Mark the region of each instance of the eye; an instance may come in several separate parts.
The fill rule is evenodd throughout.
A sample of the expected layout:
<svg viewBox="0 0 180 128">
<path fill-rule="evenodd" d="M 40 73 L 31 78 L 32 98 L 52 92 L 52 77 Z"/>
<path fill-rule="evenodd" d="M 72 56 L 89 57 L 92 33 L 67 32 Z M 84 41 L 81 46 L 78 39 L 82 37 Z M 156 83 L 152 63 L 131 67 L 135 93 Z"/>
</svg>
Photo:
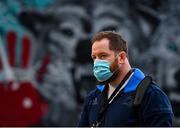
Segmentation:
<svg viewBox="0 0 180 128">
<path fill-rule="evenodd" d="M 108 56 L 104 54 L 100 56 L 100 59 L 106 59 L 107 57 Z"/>
</svg>

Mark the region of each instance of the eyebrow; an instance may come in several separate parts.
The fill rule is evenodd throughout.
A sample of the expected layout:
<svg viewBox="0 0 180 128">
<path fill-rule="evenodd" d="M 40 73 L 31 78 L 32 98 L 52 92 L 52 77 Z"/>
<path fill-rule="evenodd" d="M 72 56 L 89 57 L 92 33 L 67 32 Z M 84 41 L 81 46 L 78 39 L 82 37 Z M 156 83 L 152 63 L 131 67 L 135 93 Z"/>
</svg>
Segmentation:
<svg viewBox="0 0 180 128">
<path fill-rule="evenodd" d="M 107 55 L 109 54 L 105 52 L 101 52 L 99 53 L 98 54 L 98 55 L 107 54 Z M 91 54 L 91 57 L 95 55 Z"/>
</svg>

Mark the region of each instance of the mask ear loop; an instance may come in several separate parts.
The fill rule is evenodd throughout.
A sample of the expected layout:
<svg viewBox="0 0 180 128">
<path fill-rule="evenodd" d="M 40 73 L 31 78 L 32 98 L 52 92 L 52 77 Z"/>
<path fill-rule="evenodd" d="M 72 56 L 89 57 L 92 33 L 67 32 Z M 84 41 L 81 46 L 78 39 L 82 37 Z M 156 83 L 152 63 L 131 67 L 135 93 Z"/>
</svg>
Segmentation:
<svg viewBox="0 0 180 128">
<path fill-rule="evenodd" d="M 112 73 L 114 74 L 120 67 L 118 66 Z M 115 61 L 114 59 L 115 62 L 117 58 L 118 58 L 120 54 L 119 52 L 115 57 Z M 113 63 L 112 61 L 111 65 Z"/>
</svg>

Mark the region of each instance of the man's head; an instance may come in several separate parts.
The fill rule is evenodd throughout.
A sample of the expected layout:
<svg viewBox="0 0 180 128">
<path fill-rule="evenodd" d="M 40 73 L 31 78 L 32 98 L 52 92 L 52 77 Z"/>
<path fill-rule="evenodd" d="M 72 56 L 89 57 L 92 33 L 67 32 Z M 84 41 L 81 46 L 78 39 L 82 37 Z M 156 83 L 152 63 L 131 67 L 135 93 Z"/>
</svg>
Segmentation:
<svg viewBox="0 0 180 128">
<path fill-rule="evenodd" d="M 94 36 L 94 37 L 92 40 L 92 51 L 91 55 L 94 62 L 94 74 L 98 80 L 97 76 L 98 77 L 99 75 L 99 80 L 100 82 L 108 80 L 115 72 L 119 74 L 119 75 L 125 72 L 130 68 L 129 62 L 128 59 L 128 50 L 126 42 L 122 38 L 120 34 L 110 31 L 103 31 Z M 108 70 L 109 68 L 109 72 Z M 100 77 L 101 76 L 103 77 Z"/>
<path fill-rule="evenodd" d="M 97 41 L 101 41 L 103 39 L 108 39 L 109 41 L 109 49 L 115 52 L 116 53 L 118 53 L 122 51 L 126 52 L 126 54 L 128 53 L 128 49 L 126 41 L 124 40 L 123 39 L 120 34 L 116 33 L 117 32 L 107 31 L 102 31 L 104 32 L 99 32 L 98 34 L 93 37 L 92 41 L 92 45 Z"/>
</svg>

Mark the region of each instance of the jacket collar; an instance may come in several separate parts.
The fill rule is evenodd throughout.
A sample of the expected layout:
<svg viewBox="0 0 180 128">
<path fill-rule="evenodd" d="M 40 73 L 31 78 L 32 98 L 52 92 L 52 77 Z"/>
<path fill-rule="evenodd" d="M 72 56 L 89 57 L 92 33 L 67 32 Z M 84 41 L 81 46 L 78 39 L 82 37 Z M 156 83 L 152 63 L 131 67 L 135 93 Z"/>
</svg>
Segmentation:
<svg viewBox="0 0 180 128">
<path fill-rule="evenodd" d="M 142 80 L 145 76 L 143 72 L 139 69 L 137 68 L 132 68 L 134 69 L 134 73 L 131 77 L 124 89 L 124 91 L 125 93 L 133 91 L 135 91 L 138 85 Z M 105 85 L 97 85 L 96 88 L 100 91 L 102 92 L 104 89 Z"/>
</svg>

